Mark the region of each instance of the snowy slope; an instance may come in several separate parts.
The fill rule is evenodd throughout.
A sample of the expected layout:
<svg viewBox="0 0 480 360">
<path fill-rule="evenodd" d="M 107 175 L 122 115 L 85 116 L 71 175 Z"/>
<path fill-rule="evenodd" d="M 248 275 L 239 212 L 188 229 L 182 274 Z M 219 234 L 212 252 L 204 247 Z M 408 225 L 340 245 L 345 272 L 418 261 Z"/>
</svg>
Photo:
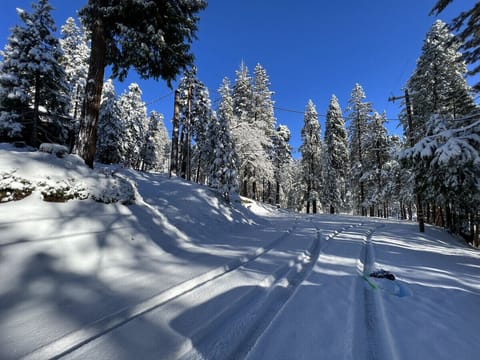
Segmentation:
<svg viewBox="0 0 480 360">
<path fill-rule="evenodd" d="M 439 229 L 428 227 L 426 234 L 418 235 L 415 224 L 342 216 L 309 216 L 292 214 L 246 200 L 228 205 L 207 188 L 177 179 L 113 167 L 89 170 L 74 155 L 63 158 L 40 152 L 19 151 L 7 145 L 0 145 L 0 173 L 4 175 L 0 186 L 12 185 L 12 177 L 29 181 L 34 192 L 22 200 L 0 203 L 0 359 L 64 357 L 79 359 L 128 359 L 135 358 L 168 359 L 223 359 L 238 358 L 261 359 L 451 359 L 477 359 L 480 346 L 474 335 L 480 331 L 480 255 Z M 65 181 L 84 198 L 61 203 L 41 201 L 46 188 L 65 188 Z M 368 273 L 381 267 L 395 273 L 396 281 L 368 277 Z M 93 199 L 110 200 L 121 200 L 107 205 Z"/>
</svg>

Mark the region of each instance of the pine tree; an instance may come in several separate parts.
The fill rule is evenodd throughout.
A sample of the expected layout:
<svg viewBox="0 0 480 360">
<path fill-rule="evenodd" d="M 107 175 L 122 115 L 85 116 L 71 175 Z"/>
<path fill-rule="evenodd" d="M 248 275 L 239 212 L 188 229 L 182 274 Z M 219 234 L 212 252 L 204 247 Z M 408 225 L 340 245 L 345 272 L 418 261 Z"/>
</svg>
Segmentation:
<svg viewBox="0 0 480 360">
<path fill-rule="evenodd" d="M 421 210 L 426 209 L 427 221 L 432 219 L 431 209 L 440 208 L 445 218 L 445 225 L 455 232 L 459 229 L 458 219 L 465 219 L 479 211 L 474 204 L 465 206 L 465 198 L 477 198 L 477 192 L 472 185 L 477 170 L 471 148 L 478 145 L 472 137 L 479 136 L 471 132 L 476 126 L 477 117 L 468 115 L 477 110 L 465 79 L 467 70 L 465 63 L 458 51 L 461 44 L 457 43 L 445 24 L 437 20 L 427 34 L 417 66 L 407 84 L 408 89 L 411 94 L 413 109 L 412 129 L 408 129 L 408 123 L 404 122 L 406 132 L 413 135 L 409 146 L 402 154 L 403 164 L 412 174 L 415 180 L 415 191 L 422 194 L 423 200 L 419 205 Z"/>
<path fill-rule="evenodd" d="M 32 4 L 32 13 L 21 10 L 17 12 L 24 25 L 15 26 L 2 55 L 4 59 L 0 66 L 0 131 L 10 137 L 19 136 L 27 121 L 32 123 L 29 143 L 38 147 L 38 131 L 42 130 L 46 137 L 55 141 L 64 142 L 67 138 L 70 125 L 66 120 L 69 100 L 67 96 L 68 88 L 65 78 L 65 71 L 59 63 L 62 53 L 59 43 L 54 34 L 56 30 L 54 21 L 51 15 L 52 8 L 47 0 L 39 0 L 37 4 Z M 46 128 L 40 124 L 41 108 L 45 110 L 47 115 L 55 128 Z M 29 108 L 32 103 L 34 108 Z"/>
<path fill-rule="evenodd" d="M 458 51 L 459 44 L 455 42 L 445 23 L 438 19 L 427 34 L 422 50 L 422 54 L 417 61 L 416 69 L 408 81 L 407 87 L 411 95 L 411 101 L 413 105 L 413 127 L 412 132 L 415 136 L 413 141 L 417 141 L 426 134 L 426 125 L 433 114 L 450 114 L 454 117 L 461 117 L 470 113 L 476 108 L 471 94 L 471 90 L 465 80 L 467 69 L 461 55 Z M 409 133 L 408 125 L 404 116 L 403 121 L 405 133 Z"/>
<path fill-rule="evenodd" d="M 142 164 L 142 170 L 150 171 L 155 170 L 165 172 L 167 171 L 167 165 L 169 153 L 169 141 L 168 136 L 163 119 L 163 115 L 155 111 L 151 111 L 149 118 L 148 127 L 143 144 L 143 147 L 141 152 Z"/>
<path fill-rule="evenodd" d="M 275 125 L 276 121 L 274 113 L 274 102 L 272 99 L 273 91 L 270 90 L 270 82 L 268 74 L 261 64 L 257 64 L 254 70 L 253 105 L 254 123 L 253 122 L 254 131 L 260 136 L 263 149 L 261 155 L 265 157 L 264 161 L 266 165 L 258 174 L 262 176 L 257 180 L 262 182 L 262 201 L 273 202 L 272 195 L 274 193 L 271 180 L 274 175 L 274 168 L 273 163 L 274 151 L 273 138 L 275 134 Z"/>
<path fill-rule="evenodd" d="M 252 83 L 253 81 L 249 73 L 248 67 L 242 62 L 239 68 L 236 72 L 236 77 L 233 89 L 233 111 L 238 123 L 244 123 L 253 124 L 255 117 L 253 103 L 253 87 Z M 235 126 L 238 124 L 232 124 Z"/>
<path fill-rule="evenodd" d="M 287 204 L 282 194 L 287 194 L 290 189 L 289 188 L 291 173 L 292 162 L 291 147 L 289 143 L 291 136 L 289 128 L 285 125 L 280 125 L 276 128 L 273 140 L 273 151 L 274 157 L 273 161 L 274 165 L 275 193 L 275 205 L 286 207 Z"/>
<path fill-rule="evenodd" d="M 210 164 L 209 173 L 209 185 L 217 190 L 223 196 L 226 201 L 230 201 L 230 195 L 238 190 L 238 156 L 235 150 L 233 140 L 231 135 L 230 126 L 233 116 L 233 100 L 231 96 L 228 79 L 224 79 L 219 91 L 222 98 L 217 115 L 213 117 L 209 125 L 206 139 L 209 144 L 212 151 L 208 151 L 213 155 L 213 160 Z"/>
<path fill-rule="evenodd" d="M 274 113 L 274 102 L 272 98 L 273 93 L 270 89 L 270 81 L 266 71 L 261 64 L 257 64 L 254 70 L 253 108 L 254 122 L 257 128 L 266 134 L 265 138 L 267 142 L 264 146 L 267 151 L 270 151 L 272 146 L 271 141 L 275 131 L 275 125 L 276 121 Z"/>
<path fill-rule="evenodd" d="M 347 185 L 348 181 L 348 140 L 342 113 L 336 96 L 332 95 L 326 116 L 325 135 L 325 144 L 323 156 L 324 186 L 322 200 L 326 207 L 328 207 L 331 214 L 343 210 L 347 210 L 349 206 Z"/>
<path fill-rule="evenodd" d="M 90 0 L 80 12 L 82 22 L 91 34 L 91 50 L 87 80 L 85 109 L 76 145 L 77 151 L 87 164 L 92 168 L 96 145 L 98 114 L 105 67 L 112 64 L 113 76 L 124 80 L 130 68 L 136 69 L 142 78 L 163 78 L 170 84 L 180 71 L 193 63 L 193 56 L 190 52 L 190 44 L 195 37 L 198 19 L 196 14 L 206 7 L 206 1 L 200 0 L 173 1 L 169 0 L 138 1 Z"/>
<path fill-rule="evenodd" d="M 362 86 L 357 83 L 353 88 L 347 109 L 347 117 L 349 120 L 348 132 L 349 138 L 349 148 L 350 170 L 351 173 L 350 180 L 354 210 L 359 214 L 366 216 L 365 200 L 367 191 L 365 182 L 363 177 L 365 165 L 365 138 L 367 131 L 368 118 L 372 110 L 372 105 L 368 102 L 364 102 L 366 96 Z"/>
<path fill-rule="evenodd" d="M 141 169 L 142 165 L 141 151 L 144 145 L 143 142 L 145 141 L 147 128 L 147 119 L 146 106 L 141 97 L 142 96 L 142 92 L 138 84 L 133 83 L 128 86 L 128 92 L 123 93 L 120 97 L 119 104 L 121 114 L 124 124 L 124 132 L 122 148 L 122 152 L 124 155 L 124 164 L 135 169 Z"/>
<path fill-rule="evenodd" d="M 480 3 L 477 2 L 472 8 L 461 13 L 454 19 L 451 25 L 452 30 L 457 32 L 456 36 L 460 43 L 462 43 L 460 50 L 464 50 L 464 59 L 468 64 L 472 64 L 474 66 L 469 75 L 474 75 L 480 73 L 480 64 L 478 63 L 480 56 L 480 35 L 478 31 L 480 24 Z M 438 0 L 435 6 L 432 10 L 430 14 L 436 13 L 437 15 L 445 9 L 452 0 Z M 474 86 L 476 91 L 480 91 L 480 82 L 476 82 L 478 83 Z"/>
<path fill-rule="evenodd" d="M 191 70 L 186 71 L 178 86 L 179 94 L 179 129 L 180 133 L 179 154 L 179 168 L 177 172 L 185 179 L 190 180 L 193 171 L 192 166 L 193 163 L 192 158 L 196 157 L 196 176 L 195 180 L 198 182 L 202 168 L 205 170 L 208 156 L 202 148 L 206 141 L 206 132 L 208 125 L 212 118 L 212 114 L 211 103 L 208 89 L 197 77 L 197 70 L 194 66 Z M 193 155 L 192 142 L 196 142 L 196 154 Z"/>
<path fill-rule="evenodd" d="M 271 102 L 268 77 L 262 67 L 256 66 L 260 78 L 258 82 L 250 77 L 247 66 L 242 62 L 236 73 L 236 78 L 233 90 L 233 111 L 234 115 L 232 127 L 234 141 L 240 161 L 240 179 L 241 183 L 240 190 L 241 195 L 257 199 L 261 193 L 262 200 L 266 201 L 271 184 L 268 180 L 273 177 L 272 148 L 271 136 L 274 128 L 270 129 L 272 121 L 273 102 Z M 259 90 L 257 95 L 255 83 Z"/>
<path fill-rule="evenodd" d="M 317 214 L 317 207 L 319 199 L 319 195 L 322 191 L 321 186 L 321 152 L 322 148 L 320 126 L 318 119 L 318 115 L 315 106 L 311 100 L 309 100 L 306 106 L 304 118 L 304 125 L 301 131 L 302 144 L 300 148 L 302 159 L 303 180 L 305 184 L 306 190 L 304 197 L 306 204 L 306 209 L 307 213 L 310 213 L 310 206 L 312 206 L 312 212 Z"/>
<path fill-rule="evenodd" d="M 123 147 L 124 131 L 125 125 L 122 116 L 118 98 L 115 91 L 113 82 L 110 78 L 103 86 L 102 100 L 99 115 L 97 146 L 96 158 L 99 162 L 107 164 L 118 164 L 122 162 L 125 156 L 125 153 Z"/>
<path fill-rule="evenodd" d="M 84 99 L 84 95 L 88 70 L 88 59 L 90 55 L 90 49 L 87 42 L 87 38 L 83 28 L 78 26 L 73 18 L 69 17 L 61 28 L 61 39 L 59 40 L 63 53 L 61 64 L 65 67 L 66 79 L 69 85 L 69 97 L 71 100 L 71 109 L 70 114 L 74 120 L 79 118 L 81 111 L 81 107 Z"/>
<path fill-rule="evenodd" d="M 391 145 L 389 141 L 388 131 L 385 127 L 386 119 L 386 113 L 381 114 L 374 112 L 367 126 L 367 131 L 364 143 L 364 160 L 363 179 L 366 185 L 367 191 L 365 201 L 365 205 L 370 207 L 370 216 L 383 216 L 387 213 L 386 192 L 388 181 L 388 173 L 386 169 L 386 165 L 390 159 L 390 155 L 389 150 Z"/>
</svg>

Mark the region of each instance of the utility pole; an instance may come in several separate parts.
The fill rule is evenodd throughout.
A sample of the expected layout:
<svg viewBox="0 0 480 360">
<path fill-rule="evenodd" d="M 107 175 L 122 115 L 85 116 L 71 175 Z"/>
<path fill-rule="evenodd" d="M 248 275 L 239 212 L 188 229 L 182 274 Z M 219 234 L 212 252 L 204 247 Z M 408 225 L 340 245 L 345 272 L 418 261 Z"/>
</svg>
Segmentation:
<svg viewBox="0 0 480 360">
<path fill-rule="evenodd" d="M 396 97 L 393 96 L 388 98 L 388 101 L 394 102 L 396 100 L 401 99 L 405 99 L 406 105 L 407 116 L 408 126 L 408 136 L 411 148 L 415 145 L 413 133 L 413 110 L 408 91 L 405 87 L 404 96 L 400 96 Z M 416 199 L 417 214 L 417 218 L 419 225 L 419 232 L 423 233 L 425 230 L 423 210 L 422 203 L 422 196 L 421 192 L 417 187 L 417 181 L 415 175 L 415 185 L 414 183 Z"/>
<path fill-rule="evenodd" d="M 177 169 L 178 163 L 178 138 L 179 132 L 180 110 L 179 104 L 180 100 L 180 94 L 179 89 L 175 90 L 174 105 L 173 121 L 172 133 L 171 150 L 171 154 L 169 176 L 171 177 L 173 171 L 174 175 L 178 175 Z"/>
</svg>

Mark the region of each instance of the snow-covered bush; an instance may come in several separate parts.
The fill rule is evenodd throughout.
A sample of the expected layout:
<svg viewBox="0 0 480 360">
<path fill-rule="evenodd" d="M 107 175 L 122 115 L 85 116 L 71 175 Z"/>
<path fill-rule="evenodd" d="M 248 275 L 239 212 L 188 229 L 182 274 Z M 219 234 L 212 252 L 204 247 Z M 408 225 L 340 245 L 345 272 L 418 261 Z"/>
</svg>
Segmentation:
<svg viewBox="0 0 480 360">
<path fill-rule="evenodd" d="M 56 155 L 58 157 L 63 157 L 69 153 L 67 152 L 69 152 L 67 147 L 63 145 L 52 143 L 42 143 L 39 148 L 39 151 L 48 153 Z"/>
<path fill-rule="evenodd" d="M 135 186 L 131 183 L 125 179 L 118 177 L 112 177 L 106 180 L 100 187 L 93 190 L 94 191 L 90 194 L 91 198 L 98 202 L 100 202 L 108 204 L 112 203 L 119 202 L 125 205 L 128 205 L 133 203 L 135 199 Z"/>
<path fill-rule="evenodd" d="M 55 202 L 65 202 L 72 199 L 78 199 L 82 200 L 88 198 L 88 193 L 82 183 L 76 183 L 74 178 L 69 179 L 55 180 L 49 180 L 38 182 L 38 187 L 42 195 L 44 201 Z"/>
<path fill-rule="evenodd" d="M 30 195 L 35 188 L 34 184 L 27 180 L 15 176 L 11 173 L 4 173 L 0 175 L 0 202 L 6 202 L 11 201 L 20 200 Z"/>
</svg>

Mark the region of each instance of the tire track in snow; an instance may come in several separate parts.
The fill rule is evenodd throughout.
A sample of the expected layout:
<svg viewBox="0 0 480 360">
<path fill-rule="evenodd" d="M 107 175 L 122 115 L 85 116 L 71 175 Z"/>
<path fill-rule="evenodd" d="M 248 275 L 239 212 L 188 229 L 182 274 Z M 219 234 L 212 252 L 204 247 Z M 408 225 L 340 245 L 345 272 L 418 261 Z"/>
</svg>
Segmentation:
<svg viewBox="0 0 480 360">
<path fill-rule="evenodd" d="M 294 225 L 283 234 L 265 246 L 261 247 L 250 253 L 239 257 L 227 263 L 202 274 L 185 281 L 135 305 L 126 307 L 116 312 L 107 315 L 94 322 L 37 349 L 24 357 L 24 360 L 45 359 L 58 359 L 72 352 L 86 344 L 129 322 L 134 319 L 154 310 L 171 301 L 198 288 L 214 281 L 231 272 L 256 260 L 260 257 L 265 255 L 288 238 L 297 227 L 298 221 L 296 217 Z"/>
<path fill-rule="evenodd" d="M 317 225 L 315 227 L 317 234 L 312 255 L 308 264 L 303 270 L 298 273 L 293 282 L 288 281 L 288 285 L 283 292 L 277 299 L 277 303 L 273 307 L 267 308 L 263 317 L 259 319 L 255 325 L 254 331 L 244 340 L 240 346 L 235 349 L 233 359 L 241 359 L 246 357 L 272 325 L 277 317 L 281 314 L 283 309 L 287 306 L 299 289 L 302 283 L 311 273 L 315 264 L 319 259 L 321 255 L 328 247 L 330 240 L 342 234 L 351 229 L 363 226 L 362 222 L 344 227 L 335 231 L 327 236 L 322 240 L 322 232 Z"/>
<path fill-rule="evenodd" d="M 321 232 L 318 227 L 314 226 L 316 233 L 310 247 L 305 253 L 304 258 L 299 258 L 295 265 L 290 268 L 283 278 L 278 279 L 276 283 L 272 286 L 270 293 L 263 303 L 257 317 L 250 326 L 250 329 L 236 347 L 230 350 L 229 358 L 236 359 L 244 359 L 248 353 L 265 330 L 266 330 L 273 320 L 297 290 L 302 282 L 311 272 L 322 250 L 325 246 L 327 242 L 322 242 L 321 236 Z"/>
<path fill-rule="evenodd" d="M 385 306 L 382 295 L 378 288 L 373 288 L 370 283 L 367 285 L 363 284 L 363 292 L 364 310 L 366 333 L 366 355 L 368 359 L 376 360 L 389 359 L 396 360 L 398 357 L 393 337 L 391 333 L 385 312 Z M 360 270 L 362 277 L 366 280 L 371 272 L 375 271 L 375 255 L 374 247 L 371 239 L 376 228 L 366 235 L 362 267 Z"/>
</svg>

